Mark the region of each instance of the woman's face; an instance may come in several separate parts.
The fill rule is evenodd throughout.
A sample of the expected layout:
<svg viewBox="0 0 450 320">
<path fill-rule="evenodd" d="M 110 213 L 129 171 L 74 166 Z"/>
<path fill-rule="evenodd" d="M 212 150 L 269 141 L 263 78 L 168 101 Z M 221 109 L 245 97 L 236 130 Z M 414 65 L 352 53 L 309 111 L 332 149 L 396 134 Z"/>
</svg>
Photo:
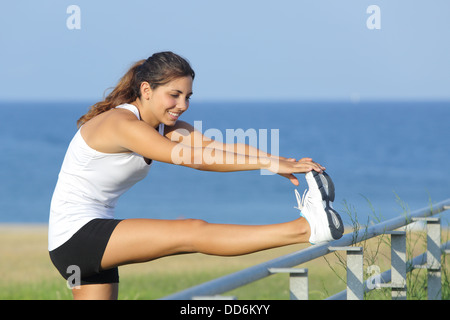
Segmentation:
<svg viewBox="0 0 450 320">
<path fill-rule="evenodd" d="M 184 111 L 185 112 L 189 106 L 189 99 L 192 94 L 192 89 L 193 79 L 189 76 L 185 77 L 177 78 L 173 80 L 165 85 L 160 86 L 153 90 L 146 82 L 142 83 L 141 88 L 141 98 L 142 110 L 140 110 L 142 119 L 153 127 L 157 127 L 161 123 L 168 126 L 173 126 Z"/>
</svg>

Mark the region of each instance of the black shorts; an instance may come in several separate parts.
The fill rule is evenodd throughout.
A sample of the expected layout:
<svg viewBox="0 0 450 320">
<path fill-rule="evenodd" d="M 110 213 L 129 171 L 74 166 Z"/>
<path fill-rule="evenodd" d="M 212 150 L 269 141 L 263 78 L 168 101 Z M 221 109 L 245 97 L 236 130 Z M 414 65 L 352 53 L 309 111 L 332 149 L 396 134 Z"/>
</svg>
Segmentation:
<svg viewBox="0 0 450 320">
<path fill-rule="evenodd" d="M 119 283 L 118 267 L 105 270 L 101 270 L 101 261 L 108 242 L 112 233 L 116 226 L 123 220 L 107 219 L 94 219 L 89 222 L 80 229 L 67 241 L 59 247 L 49 252 L 51 260 L 60 273 L 66 280 L 70 281 L 69 285 L 101 284 L 108 283 Z"/>
</svg>

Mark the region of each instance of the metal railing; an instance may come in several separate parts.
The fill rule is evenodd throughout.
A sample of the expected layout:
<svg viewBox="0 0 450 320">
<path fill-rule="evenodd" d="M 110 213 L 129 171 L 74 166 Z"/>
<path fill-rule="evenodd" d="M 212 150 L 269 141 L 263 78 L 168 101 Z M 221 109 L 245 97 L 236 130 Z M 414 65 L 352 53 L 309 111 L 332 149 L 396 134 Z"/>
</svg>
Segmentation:
<svg viewBox="0 0 450 320">
<path fill-rule="evenodd" d="M 392 287 L 392 299 L 406 299 L 406 273 L 414 269 L 421 268 L 427 269 L 428 285 L 428 299 L 441 300 L 441 253 L 448 253 L 450 249 L 450 241 L 441 246 L 441 232 L 440 219 L 433 216 L 450 208 L 450 198 L 430 207 L 424 208 L 403 216 L 391 219 L 361 230 L 346 234 L 340 239 L 325 244 L 315 245 L 239 271 L 201 284 L 162 298 L 164 300 L 216 299 L 227 298 L 219 295 L 229 291 L 277 273 L 290 273 L 290 293 L 291 299 L 308 299 L 308 269 L 292 268 L 335 251 L 347 251 L 347 289 L 327 299 L 364 299 L 364 292 L 379 287 Z M 363 247 L 352 246 L 358 243 L 385 234 L 391 234 L 391 261 L 392 269 L 381 274 L 363 281 Z M 406 261 L 406 233 L 402 231 L 394 231 L 416 221 L 422 221 L 426 223 L 427 239 L 427 252 L 409 261 Z"/>
</svg>

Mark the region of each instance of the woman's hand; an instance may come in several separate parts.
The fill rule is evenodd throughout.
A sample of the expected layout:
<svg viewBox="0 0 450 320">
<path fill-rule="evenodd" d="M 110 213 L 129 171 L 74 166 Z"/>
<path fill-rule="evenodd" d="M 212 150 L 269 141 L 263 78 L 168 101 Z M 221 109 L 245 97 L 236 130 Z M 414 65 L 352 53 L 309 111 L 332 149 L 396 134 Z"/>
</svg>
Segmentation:
<svg viewBox="0 0 450 320">
<path fill-rule="evenodd" d="M 298 161 L 292 158 L 284 159 L 280 158 L 276 160 L 278 161 L 273 161 L 271 166 L 269 170 L 282 176 L 289 179 L 295 186 L 299 186 L 299 181 L 294 175 L 294 173 L 305 173 L 309 172 L 313 170 L 322 173 L 326 168 L 315 162 L 310 158 L 303 158 Z"/>
</svg>

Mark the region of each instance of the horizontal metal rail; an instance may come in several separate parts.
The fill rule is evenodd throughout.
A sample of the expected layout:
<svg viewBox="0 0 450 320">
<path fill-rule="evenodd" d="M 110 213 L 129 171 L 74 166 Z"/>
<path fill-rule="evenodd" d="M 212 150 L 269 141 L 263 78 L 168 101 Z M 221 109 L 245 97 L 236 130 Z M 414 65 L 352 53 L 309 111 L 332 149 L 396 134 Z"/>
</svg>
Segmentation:
<svg viewBox="0 0 450 320">
<path fill-rule="evenodd" d="M 315 245 L 305 249 L 285 255 L 245 269 L 204 283 L 165 297 L 161 300 L 189 300 L 199 296 L 213 296 L 221 294 L 253 282 L 269 276 L 273 274 L 269 269 L 280 268 L 289 268 L 296 266 L 325 255 L 331 252 L 329 247 L 343 247 L 350 246 L 362 241 L 384 234 L 388 231 L 397 229 L 411 223 L 414 218 L 419 218 L 430 217 L 450 208 L 450 198 L 432 206 L 417 210 L 407 215 L 394 218 L 380 223 L 376 225 L 347 234 L 340 239 L 325 244 Z"/>
</svg>

